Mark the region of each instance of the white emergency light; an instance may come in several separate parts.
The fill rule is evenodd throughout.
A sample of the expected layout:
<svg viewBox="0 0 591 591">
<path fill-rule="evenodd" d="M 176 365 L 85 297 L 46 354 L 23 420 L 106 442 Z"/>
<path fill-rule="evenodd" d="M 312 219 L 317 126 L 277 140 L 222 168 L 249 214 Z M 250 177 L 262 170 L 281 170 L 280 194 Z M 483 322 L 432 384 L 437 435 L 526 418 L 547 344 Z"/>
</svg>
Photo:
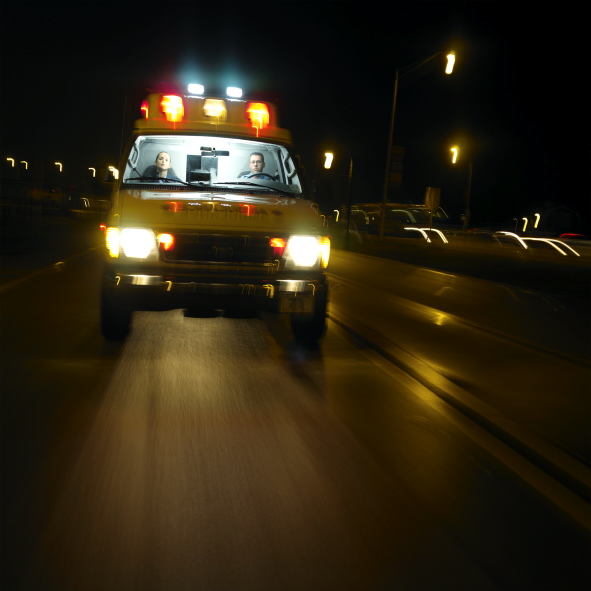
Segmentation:
<svg viewBox="0 0 591 591">
<path fill-rule="evenodd" d="M 188 85 L 188 91 L 193 95 L 203 95 L 205 90 L 203 85 L 195 83 L 192 83 Z"/>
<path fill-rule="evenodd" d="M 227 96 L 231 98 L 238 98 L 242 97 L 242 89 L 237 87 L 227 87 L 226 92 Z"/>
</svg>

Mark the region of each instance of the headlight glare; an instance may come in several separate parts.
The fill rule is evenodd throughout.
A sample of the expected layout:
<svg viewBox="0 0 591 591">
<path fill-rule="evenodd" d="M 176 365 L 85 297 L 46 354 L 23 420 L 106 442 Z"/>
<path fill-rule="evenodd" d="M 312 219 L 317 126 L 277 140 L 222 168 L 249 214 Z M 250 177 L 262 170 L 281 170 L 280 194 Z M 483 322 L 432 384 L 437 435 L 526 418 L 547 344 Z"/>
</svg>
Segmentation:
<svg viewBox="0 0 591 591">
<path fill-rule="evenodd" d="M 312 267 L 317 266 L 319 257 L 321 253 L 321 248 L 318 236 L 302 236 L 296 235 L 290 237 L 284 255 L 286 262 L 289 266 L 302 267 Z"/>
<path fill-rule="evenodd" d="M 125 228 L 120 231 L 119 242 L 122 250 L 126 257 L 130 258 L 147 259 L 152 253 L 157 253 L 157 249 L 155 237 L 153 231 L 141 228 Z"/>
</svg>

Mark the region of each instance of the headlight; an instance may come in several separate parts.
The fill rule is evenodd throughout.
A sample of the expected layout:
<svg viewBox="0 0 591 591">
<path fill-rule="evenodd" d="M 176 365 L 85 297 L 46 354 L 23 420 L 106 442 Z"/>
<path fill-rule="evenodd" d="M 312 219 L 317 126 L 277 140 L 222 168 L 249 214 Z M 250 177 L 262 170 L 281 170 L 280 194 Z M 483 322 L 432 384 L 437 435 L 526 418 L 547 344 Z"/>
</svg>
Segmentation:
<svg viewBox="0 0 591 591">
<path fill-rule="evenodd" d="M 330 241 L 328 237 L 294 235 L 289 238 L 284 254 L 284 258 L 286 262 L 286 268 L 327 268 L 330 249 Z"/>
<path fill-rule="evenodd" d="M 144 259 L 151 258 L 158 258 L 158 253 L 156 240 L 152 230 L 140 228 L 125 228 L 121 229 L 109 227 L 106 232 L 106 242 L 110 256 L 115 258 L 119 256 L 121 252 L 128 258 Z"/>
</svg>

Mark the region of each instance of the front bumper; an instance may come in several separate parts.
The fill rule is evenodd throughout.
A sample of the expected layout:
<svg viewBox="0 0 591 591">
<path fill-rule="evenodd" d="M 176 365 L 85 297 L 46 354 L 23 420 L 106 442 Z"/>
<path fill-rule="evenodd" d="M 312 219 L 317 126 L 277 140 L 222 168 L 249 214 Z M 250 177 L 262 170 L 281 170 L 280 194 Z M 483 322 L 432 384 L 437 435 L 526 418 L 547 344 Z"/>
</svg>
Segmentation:
<svg viewBox="0 0 591 591">
<path fill-rule="evenodd" d="M 134 310 L 159 310 L 180 308 L 211 307 L 223 309 L 244 306 L 249 306 L 272 311 L 309 313 L 313 313 L 316 297 L 326 297 L 328 288 L 325 274 L 302 277 L 269 278 L 259 277 L 185 277 L 106 271 L 103 287 L 108 297 L 116 299 L 122 304 Z"/>
</svg>

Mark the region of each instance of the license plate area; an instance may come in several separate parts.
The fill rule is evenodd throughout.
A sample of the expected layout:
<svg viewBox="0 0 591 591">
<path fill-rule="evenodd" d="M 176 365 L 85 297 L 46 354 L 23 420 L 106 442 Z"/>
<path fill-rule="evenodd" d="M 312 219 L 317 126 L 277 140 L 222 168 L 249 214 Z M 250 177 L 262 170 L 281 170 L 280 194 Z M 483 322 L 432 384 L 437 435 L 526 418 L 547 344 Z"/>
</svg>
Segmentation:
<svg viewBox="0 0 591 591">
<path fill-rule="evenodd" d="M 314 310 L 314 297 L 311 295 L 298 295 L 292 296 L 284 295 L 279 298 L 279 313 L 312 313 Z"/>
</svg>

